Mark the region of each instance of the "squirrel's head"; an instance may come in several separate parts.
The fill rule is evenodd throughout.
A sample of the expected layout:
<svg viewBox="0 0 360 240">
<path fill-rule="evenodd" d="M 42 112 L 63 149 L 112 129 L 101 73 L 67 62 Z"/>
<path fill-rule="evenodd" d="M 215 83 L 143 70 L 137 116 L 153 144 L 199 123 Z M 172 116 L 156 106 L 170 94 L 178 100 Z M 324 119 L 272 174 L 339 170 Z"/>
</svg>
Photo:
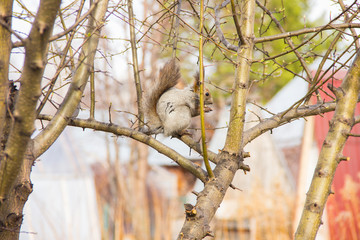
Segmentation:
<svg viewBox="0 0 360 240">
<path fill-rule="evenodd" d="M 209 90 L 205 86 L 204 91 L 204 103 L 205 105 L 210 104 L 214 103 L 213 102 L 212 96 Z M 195 79 L 193 89 L 194 87 L 194 91 L 198 94 L 200 93 L 200 87 L 201 85 L 199 72 L 197 72 L 194 76 Z"/>
</svg>

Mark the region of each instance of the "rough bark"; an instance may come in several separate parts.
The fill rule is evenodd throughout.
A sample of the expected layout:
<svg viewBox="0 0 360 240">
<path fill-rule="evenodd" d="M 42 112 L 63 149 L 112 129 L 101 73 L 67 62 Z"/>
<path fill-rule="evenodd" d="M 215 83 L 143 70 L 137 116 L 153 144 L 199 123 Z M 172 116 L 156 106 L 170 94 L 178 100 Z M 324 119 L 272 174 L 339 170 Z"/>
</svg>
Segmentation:
<svg viewBox="0 0 360 240">
<path fill-rule="evenodd" d="M 46 127 L 34 140 L 34 148 L 33 153 L 36 158 L 48 149 L 59 136 L 68 124 L 81 99 L 92 69 L 100 35 L 100 31 L 104 23 L 104 18 L 108 4 L 108 0 L 100 0 L 93 3 L 98 5 L 90 15 L 85 36 L 88 36 L 83 45 L 74 76 L 68 91 L 62 104 L 52 120 Z"/>
<path fill-rule="evenodd" d="M 15 104 L 10 120 L 10 131 L 8 136 L 2 135 L 6 140 L 4 152 L 0 165 L 0 239 L 18 239 L 22 220 L 22 210 L 28 196 L 33 189 L 28 176 L 31 169 L 33 159 L 27 150 L 27 147 L 34 129 L 34 123 L 36 119 L 36 104 L 41 92 L 40 85 L 45 66 L 49 38 L 51 34 L 57 13 L 60 6 L 60 0 L 53 0 L 51 1 L 41 1 L 38 11 L 28 38 L 25 43 L 25 60 L 23 69 L 20 80 L 21 86 Z"/>
<path fill-rule="evenodd" d="M 2 157 L 2 152 L 5 146 L 5 143 L 3 135 L 3 131 L 5 128 L 5 124 L 6 114 L 6 101 L 8 90 L 8 82 L 9 64 L 11 49 L 11 34 L 8 28 L 11 28 L 11 18 L 13 2 L 12 0 L 6 0 L 8 1 L 3 1 L 0 7 L 0 23 L 1 21 L 0 28 L 0 155 Z M 0 162 L 2 158 L 0 156 Z"/>
<path fill-rule="evenodd" d="M 49 39 L 60 4 L 61 0 L 54 0 L 50 1 L 41 1 L 40 6 L 28 38 L 25 45 L 25 60 L 23 69 L 20 80 L 21 85 L 12 116 L 12 123 L 9 135 L 5 146 L 4 155 L 0 165 L 0 201 L 6 198 L 21 168 L 27 146 L 30 140 L 30 137 L 34 130 L 34 123 L 36 119 L 35 111 L 37 102 L 41 92 L 41 81 L 45 66 L 48 43 Z"/>
<path fill-rule="evenodd" d="M 333 92 L 335 93 L 337 102 L 335 110 L 334 116 L 330 123 L 330 128 L 322 146 L 318 161 L 307 196 L 303 212 L 295 235 L 295 239 L 315 239 L 316 235 L 321 223 L 322 214 L 328 197 L 331 193 L 331 185 L 337 167 L 342 158 L 342 151 L 346 141 L 354 123 L 354 115 L 360 88 L 360 55 L 359 51 L 348 73 L 339 88 L 333 88 Z"/>
<path fill-rule="evenodd" d="M 7 198 L 1 203 L 0 212 L 0 239 L 5 240 L 15 240 L 19 239 L 19 235 L 22 222 L 23 218 L 23 214 L 22 214 L 24 206 L 33 188 L 30 180 L 30 176 L 31 168 L 33 164 L 34 160 L 31 153 L 27 152 L 25 156 L 24 160 L 19 173 Z"/>
<path fill-rule="evenodd" d="M 253 49 L 254 29 L 255 0 L 246 0 L 241 2 L 242 31 L 245 41 L 238 50 L 238 64 L 236 67 L 236 75 L 233 88 L 233 92 L 230 116 L 230 121 L 226 141 L 224 148 L 217 158 L 217 165 L 214 170 L 214 178 L 205 183 L 204 190 L 197 195 L 197 202 L 194 207 L 187 205 L 185 222 L 178 237 L 179 240 L 190 239 L 202 239 L 208 235 L 212 235 L 209 225 L 215 213 L 223 199 L 227 190 L 233 179 L 236 172 L 240 167 L 243 160 L 242 155 L 242 150 L 241 145 L 242 141 L 244 124 L 246 99 L 248 91 L 250 68 L 252 60 Z"/>
<path fill-rule="evenodd" d="M 1 159 L 0 172 L 0 239 L 9 240 L 18 239 L 22 222 L 22 214 L 23 208 L 32 190 L 32 185 L 30 179 L 30 173 L 34 160 L 47 149 L 56 139 L 68 123 L 62 124 L 61 120 L 56 122 L 48 127 L 46 133 L 48 134 L 39 141 L 31 141 L 30 137 L 34 130 L 34 123 L 36 119 L 36 105 L 41 92 L 40 84 L 46 63 L 46 56 L 49 39 L 61 1 L 60 0 L 40 1 L 40 6 L 28 38 L 25 41 L 25 59 L 24 66 L 21 77 L 21 87 L 17 97 L 14 110 L 8 119 L 10 119 L 10 132 L 8 138 L 5 136 L 4 141 L 6 145 L 4 153 L 4 158 Z M 80 100 L 93 63 L 95 53 L 99 38 L 99 31 L 103 24 L 103 20 L 106 12 L 108 0 L 99 0 L 94 3 L 97 7 L 89 21 L 86 37 L 88 37 L 82 51 L 78 67 L 68 94 L 63 105 L 58 114 L 63 121 L 67 122 L 77 106 Z"/>
</svg>

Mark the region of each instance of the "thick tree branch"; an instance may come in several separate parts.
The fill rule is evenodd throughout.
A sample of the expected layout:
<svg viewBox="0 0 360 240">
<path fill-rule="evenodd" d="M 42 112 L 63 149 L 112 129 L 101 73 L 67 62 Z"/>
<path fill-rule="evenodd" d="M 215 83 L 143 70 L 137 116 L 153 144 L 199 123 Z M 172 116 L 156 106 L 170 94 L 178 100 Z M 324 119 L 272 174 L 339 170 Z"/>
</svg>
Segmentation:
<svg viewBox="0 0 360 240">
<path fill-rule="evenodd" d="M 260 43 L 266 42 L 273 41 L 290 37 L 298 36 L 310 33 L 314 33 L 323 31 L 334 30 L 344 29 L 349 28 L 349 29 L 360 28 L 360 23 L 356 23 L 352 22 L 350 23 L 330 24 L 329 24 L 322 26 L 310 28 L 305 28 L 298 30 L 290 32 L 286 32 L 274 35 L 256 38 L 254 40 L 255 44 Z"/>
<path fill-rule="evenodd" d="M 100 30 L 104 23 L 104 18 L 107 8 L 108 0 L 99 0 L 96 5 L 96 8 L 91 15 L 86 33 L 87 38 L 82 47 L 82 51 L 79 58 L 79 62 L 71 84 L 65 97 L 63 103 L 52 120 L 46 127 L 34 140 L 34 149 L 33 153 L 36 158 L 48 149 L 61 133 L 66 126 L 70 118 L 78 106 L 80 101 L 94 63 L 95 54 L 100 36 Z"/>
<path fill-rule="evenodd" d="M 14 119 L 5 149 L 4 156 L 0 164 L 0 200 L 6 198 L 20 170 L 23 163 L 25 152 L 31 136 L 34 130 L 36 104 L 41 93 L 41 81 L 45 66 L 44 64 L 47 51 L 49 38 L 52 32 L 53 27 L 60 5 L 61 0 L 42 0 L 31 30 L 25 46 L 25 60 L 23 70 L 21 76 L 21 86 L 18 98 L 15 105 L 15 109 L 13 113 Z"/>
<path fill-rule="evenodd" d="M 5 126 L 6 118 L 6 114 L 7 108 L 6 101 L 8 93 L 8 83 L 9 65 L 11 49 L 11 34 L 8 28 L 12 29 L 11 28 L 11 18 L 12 12 L 13 2 L 12 0 L 2 1 L 2 3 L 0 6 L 0 20 L 6 24 L 6 26 L 0 26 L 0 86 L 0 144 L 0 162 L 2 158 L 2 152 L 4 148 L 5 137 L 3 133 L 3 130 Z"/>
<path fill-rule="evenodd" d="M 238 64 L 236 68 L 235 78 L 233 87 L 232 100 L 230 112 L 230 118 L 229 127 L 226 139 L 224 150 L 233 154 L 240 154 L 241 152 L 240 146 L 242 142 L 244 125 L 245 119 L 245 114 L 246 100 L 248 92 L 250 75 L 250 69 L 252 61 L 253 49 L 254 48 L 253 41 L 254 22 L 252 14 L 255 14 L 252 5 L 252 1 L 249 2 L 244 11 L 248 11 L 249 12 L 244 12 L 246 21 L 243 33 L 246 42 L 241 47 L 238 52 Z"/>
<path fill-rule="evenodd" d="M 342 83 L 340 87 L 342 94 L 338 94 L 337 99 L 337 103 L 334 116 L 330 123 L 330 128 L 322 146 L 318 161 L 309 190 L 307 194 L 304 209 L 295 235 L 295 239 L 315 239 L 319 227 L 321 223 L 322 214 L 328 197 L 331 192 L 331 184 L 337 167 L 341 159 L 343 147 L 353 126 L 355 109 L 357 104 L 360 87 L 360 55 L 359 51 L 348 73 Z"/>
<path fill-rule="evenodd" d="M 218 156 L 218 163 L 214 170 L 215 177 L 205 184 L 204 190 L 198 194 L 197 202 L 195 206 L 196 212 L 195 216 L 187 216 L 178 238 L 183 240 L 188 239 L 201 239 L 210 234 L 210 229 L 209 224 L 223 199 L 228 188 L 231 183 L 236 172 L 239 168 L 240 164 L 243 160 L 241 154 L 242 150 L 241 145 L 243 130 L 246 99 L 248 91 L 250 68 L 252 61 L 254 30 L 255 0 L 250 0 L 246 1 L 242 1 L 241 12 L 243 27 L 242 31 L 245 41 L 238 52 L 238 64 L 236 70 L 236 75 L 234 83 L 232 101 L 230 115 L 230 122 L 225 145 L 223 150 Z"/>
<path fill-rule="evenodd" d="M 75 36 L 75 32 L 71 32 L 70 36 L 67 39 L 67 41 L 62 53 L 61 57 L 60 62 L 54 75 L 50 81 L 50 83 L 46 84 L 49 86 L 44 97 L 39 105 L 37 109 L 37 115 L 40 114 L 40 113 L 48 100 L 51 94 L 53 94 L 53 89 L 58 78 L 63 69 L 74 59 L 71 57 L 68 58 L 68 51 L 69 51 L 72 44 L 72 42 Z M 76 19 L 79 19 L 84 3 L 84 1 L 82 1 L 79 7 L 78 15 L 77 15 Z M 46 85 L 43 89 L 47 87 Z M 91 6 L 95 6 L 94 4 Z"/>
<path fill-rule="evenodd" d="M 194 150 L 201 155 L 203 155 L 202 151 L 202 147 L 200 143 L 196 142 L 194 139 L 189 136 L 185 135 L 182 135 L 180 138 L 181 142 L 182 141 L 192 149 Z M 218 158 L 218 154 L 215 153 L 209 150 L 208 151 L 208 156 L 209 160 L 215 164 L 217 164 L 219 159 Z M 250 171 L 250 167 L 242 162 L 241 161 L 239 168 L 245 171 Z M 243 152 L 242 155 L 243 158 L 247 158 L 250 157 L 250 153 L 248 152 Z"/>
<path fill-rule="evenodd" d="M 130 128 L 122 127 L 115 124 L 108 124 L 91 119 L 84 120 L 82 119 L 75 119 L 73 118 L 68 120 L 68 125 L 83 128 L 87 128 L 95 130 L 100 131 L 111 133 L 120 136 L 125 136 L 146 144 L 159 152 L 172 159 L 182 167 L 190 172 L 202 181 L 205 182 L 207 181 L 207 175 L 205 171 L 200 167 L 184 157 L 172 149 L 163 144 L 154 138 L 143 133 Z M 47 115 L 39 115 L 37 119 L 51 121 L 54 117 Z"/>
<path fill-rule="evenodd" d="M 243 141 L 243 146 L 244 146 L 265 132 L 278 127 L 282 125 L 303 117 L 312 116 L 328 112 L 335 110 L 336 102 L 331 102 L 329 103 L 325 103 L 307 106 L 303 106 L 298 108 L 292 108 L 291 110 L 287 110 L 279 113 L 273 116 L 262 121 L 253 127 L 245 131 Z"/>
</svg>

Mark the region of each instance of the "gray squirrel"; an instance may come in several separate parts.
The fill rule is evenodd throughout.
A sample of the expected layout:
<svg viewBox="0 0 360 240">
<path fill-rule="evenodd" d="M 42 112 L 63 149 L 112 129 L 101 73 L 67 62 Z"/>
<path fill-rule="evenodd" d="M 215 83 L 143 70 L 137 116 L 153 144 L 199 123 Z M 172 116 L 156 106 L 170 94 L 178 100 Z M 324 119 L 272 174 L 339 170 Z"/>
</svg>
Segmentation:
<svg viewBox="0 0 360 240">
<path fill-rule="evenodd" d="M 186 134 L 186 129 L 190 126 L 191 118 L 200 115 L 200 100 L 199 96 L 200 88 L 199 74 L 195 74 L 195 80 L 194 84 L 183 89 L 174 88 L 181 78 L 180 69 L 174 58 L 165 64 L 160 70 L 159 76 L 150 88 L 145 97 L 145 116 L 147 117 L 149 129 L 147 133 L 156 134 L 163 132 L 165 136 L 173 136 Z M 204 111 L 208 112 L 213 110 L 206 105 L 212 104 L 212 98 L 208 89 L 205 89 L 204 96 Z"/>
</svg>

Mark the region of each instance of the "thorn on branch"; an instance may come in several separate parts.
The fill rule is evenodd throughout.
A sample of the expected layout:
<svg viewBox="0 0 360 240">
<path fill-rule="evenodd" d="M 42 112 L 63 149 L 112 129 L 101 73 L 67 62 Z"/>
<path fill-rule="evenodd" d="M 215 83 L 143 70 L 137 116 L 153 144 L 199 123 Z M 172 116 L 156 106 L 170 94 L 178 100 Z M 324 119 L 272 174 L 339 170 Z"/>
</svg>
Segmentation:
<svg viewBox="0 0 360 240">
<path fill-rule="evenodd" d="M 109 119 L 109 123 L 112 124 L 111 115 L 111 110 L 112 104 L 111 101 L 108 109 Z"/>
<path fill-rule="evenodd" d="M 349 161 L 350 159 L 350 157 L 342 156 L 338 159 L 341 161 Z"/>
<path fill-rule="evenodd" d="M 247 158 L 251 157 L 250 152 L 243 152 L 243 158 Z"/>
<path fill-rule="evenodd" d="M 38 27 L 40 35 L 43 35 L 46 30 L 47 30 L 48 26 L 48 25 L 47 23 L 42 21 L 38 21 Z"/>
<path fill-rule="evenodd" d="M 199 193 L 193 190 L 192 192 L 196 197 L 197 195 L 198 197 Z"/>
<path fill-rule="evenodd" d="M 44 64 L 42 59 L 37 59 L 33 61 L 30 63 L 30 68 L 34 70 L 42 69 L 44 68 Z"/>
<path fill-rule="evenodd" d="M 236 190 L 243 191 L 243 190 L 237 187 L 232 184 L 228 185 L 233 189 Z"/>
<path fill-rule="evenodd" d="M 337 88 L 332 85 L 334 84 L 328 83 L 327 86 L 329 89 L 330 90 L 333 92 L 337 99 L 342 97 L 342 95 L 343 97 L 345 93 L 344 92 L 341 88 Z"/>
<path fill-rule="evenodd" d="M 192 218 L 196 216 L 197 212 L 196 208 L 191 204 L 184 204 L 186 217 L 187 219 Z"/>
<path fill-rule="evenodd" d="M 250 172 L 250 168 L 249 165 L 247 165 L 242 162 L 239 164 L 239 169 L 242 169 L 244 172 L 245 175 L 247 172 Z"/>
<path fill-rule="evenodd" d="M 322 210 L 321 209 L 320 205 L 316 202 L 312 203 L 307 206 L 308 210 L 314 213 L 318 213 Z"/>
<path fill-rule="evenodd" d="M 346 135 L 353 137 L 360 137 L 360 134 L 347 133 L 349 134 Z"/>
<path fill-rule="evenodd" d="M 205 237 L 209 236 L 210 237 L 215 237 L 212 231 L 207 231 L 205 235 Z"/>
</svg>

